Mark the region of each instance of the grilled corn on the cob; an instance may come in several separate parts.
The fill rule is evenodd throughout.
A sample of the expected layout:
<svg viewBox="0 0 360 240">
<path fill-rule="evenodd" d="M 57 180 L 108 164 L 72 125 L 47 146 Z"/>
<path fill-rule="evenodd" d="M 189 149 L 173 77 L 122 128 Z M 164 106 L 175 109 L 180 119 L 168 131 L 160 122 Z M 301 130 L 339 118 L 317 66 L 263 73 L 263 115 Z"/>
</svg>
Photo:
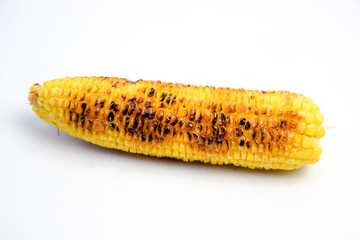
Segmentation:
<svg viewBox="0 0 360 240">
<path fill-rule="evenodd" d="M 34 111 L 40 118 L 71 135 L 104 147 L 161 157 L 168 157 L 191 161 L 209 162 L 213 164 L 231 164 L 251 168 L 278 169 L 295 169 L 318 161 L 322 150 L 318 140 L 326 133 L 322 126 L 323 118 L 317 105 L 308 97 L 284 91 L 254 91 L 239 89 L 205 87 L 140 80 L 133 82 L 123 78 L 91 77 L 71 77 L 44 82 L 43 86 L 36 84 L 30 87 L 29 99 Z"/>
</svg>

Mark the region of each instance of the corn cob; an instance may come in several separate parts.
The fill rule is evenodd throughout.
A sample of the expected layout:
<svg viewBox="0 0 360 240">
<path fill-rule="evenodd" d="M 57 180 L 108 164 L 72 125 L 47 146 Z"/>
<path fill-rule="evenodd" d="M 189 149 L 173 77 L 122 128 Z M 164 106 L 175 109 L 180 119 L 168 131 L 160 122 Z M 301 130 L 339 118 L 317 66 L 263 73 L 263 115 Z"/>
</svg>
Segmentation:
<svg viewBox="0 0 360 240">
<path fill-rule="evenodd" d="M 311 164 L 318 161 L 322 150 L 318 141 L 326 132 L 322 126 L 323 116 L 319 113 L 319 109 L 310 98 L 297 94 L 284 91 L 255 91 L 240 89 L 205 87 L 140 80 L 135 82 L 122 78 L 92 77 L 74 77 L 46 81 L 43 86 L 36 84 L 30 87 L 29 99 L 34 111 L 40 118 L 71 135 L 101 146 L 135 153 L 180 159 L 187 162 L 198 161 L 214 164 L 231 164 L 250 168 L 277 169 L 289 170 L 298 168 L 306 164 Z"/>
</svg>

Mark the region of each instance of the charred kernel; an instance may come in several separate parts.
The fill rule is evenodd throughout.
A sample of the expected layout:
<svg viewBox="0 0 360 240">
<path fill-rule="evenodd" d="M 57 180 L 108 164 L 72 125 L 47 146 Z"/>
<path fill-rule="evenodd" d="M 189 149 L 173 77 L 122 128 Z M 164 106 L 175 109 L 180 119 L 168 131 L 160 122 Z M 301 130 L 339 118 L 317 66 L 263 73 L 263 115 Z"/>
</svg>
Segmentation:
<svg viewBox="0 0 360 240">
<path fill-rule="evenodd" d="M 193 128 L 194 124 L 193 126 L 193 123 L 189 122 L 187 122 L 186 126 L 189 128 Z"/>
<path fill-rule="evenodd" d="M 116 126 L 116 131 L 119 132 L 120 131 L 118 126 L 117 128 Z"/>
<path fill-rule="evenodd" d="M 245 142 L 243 138 L 240 140 L 240 144 L 238 145 L 243 146 L 244 146 Z"/>
<path fill-rule="evenodd" d="M 80 115 L 78 114 L 76 114 L 76 122 L 80 121 L 79 120 Z"/>
<path fill-rule="evenodd" d="M 134 129 L 130 128 L 128 130 L 131 135 L 135 134 L 134 133 Z"/>
<path fill-rule="evenodd" d="M 182 127 L 184 120 L 180 120 L 178 124 L 180 128 Z"/>
<path fill-rule="evenodd" d="M 172 97 L 172 96 L 171 92 L 168 96 L 167 100 L 166 101 L 167 104 L 169 104 Z"/>
<path fill-rule="evenodd" d="M 229 148 L 229 144 L 227 139 L 225 139 L 226 145 L 227 143 L 227 148 Z"/>
<path fill-rule="evenodd" d="M 250 146 L 250 142 L 248 140 L 246 143 L 246 146 L 249 150 Z"/>
<path fill-rule="evenodd" d="M 226 120 L 226 116 L 222 113 L 220 113 L 220 117 L 221 121 L 225 122 Z"/>
<path fill-rule="evenodd" d="M 263 128 L 261 131 L 261 141 L 262 143 L 265 137 L 265 131 Z"/>
<path fill-rule="evenodd" d="M 151 107 L 151 103 L 148 99 L 145 103 L 145 107 L 150 108 Z"/>
<path fill-rule="evenodd" d="M 148 138 L 148 142 L 150 142 L 154 139 L 153 138 L 152 134 L 149 134 Z"/>
<path fill-rule="evenodd" d="M 170 131 L 170 126 L 168 125 L 166 125 L 164 129 L 164 136 L 167 135 Z"/>
<path fill-rule="evenodd" d="M 115 128 L 115 124 L 113 123 L 110 124 L 110 129 L 113 131 Z"/>
<path fill-rule="evenodd" d="M 145 133 L 142 132 L 141 135 L 141 141 L 145 142 L 146 141 L 146 137 Z"/>
<path fill-rule="evenodd" d="M 170 123 L 171 119 L 171 118 L 172 117 L 168 116 L 165 121 L 165 123 Z"/>
<path fill-rule="evenodd" d="M 130 117 L 128 116 L 126 116 L 125 125 L 126 129 L 128 126 L 130 121 Z"/>
<path fill-rule="evenodd" d="M 161 122 L 158 126 L 158 133 L 161 135 L 163 125 Z"/>
<path fill-rule="evenodd" d="M 155 131 L 158 125 L 158 122 L 156 121 L 154 121 L 153 124 L 154 129 Z"/>
<path fill-rule="evenodd" d="M 217 115 L 216 111 L 213 111 L 214 117 L 212 121 L 213 126 L 215 124 L 216 124 L 217 119 Z"/>
<path fill-rule="evenodd" d="M 177 132 L 176 131 L 174 128 L 173 133 L 173 138 L 175 136 Z"/>
<path fill-rule="evenodd" d="M 200 134 L 201 143 L 205 144 L 206 140 L 205 136 L 201 135 Z"/>
<path fill-rule="evenodd" d="M 159 107 L 160 108 L 165 108 L 167 106 L 163 103 L 161 103 Z"/>
<path fill-rule="evenodd" d="M 214 125 L 213 127 L 212 127 L 215 133 L 213 134 L 215 135 L 219 135 L 219 131 L 218 127 Z"/>
<path fill-rule="evenodd" d="M 245 125 L 246 121 L 246 119 L 244 118 L 242 118 L 239 123 L 240 128 L 241 127 Z"/>
<path fill-rule="evenodd" d="M 164 92 L 161 94 L 160 101 L 162 101 L 166 98 L 167 94 L 167 93 Z"/>
<path fill-rule="evenodd" d="M 129 110 L 128 114 L 130 117 L 133 113 L 135 109 L 136 105 L 136 104 L 132 102 L 130 105 L 130 112 Z"/>
<path fill-rule="evenodd" d="M 110 122 L 114 120 L 114 113 L 113 112 L 109 112 L 108 117 L 108 121 L 110 121 Z"/>
<path fill-rule="evenodd" d="M 243 130 L 238 128 L 235 129 L 236 135 L 238 137 L 239 137 L 243 135 Z"/>
<path fill-rule="evenodd" d="M 137 117 L 139 117 L 141 114 L 142 110 L 141 105 L 137 111 L 136 116 Z"/>
<path fill-rule="evenodd" d="M 192 137 L 191 134 L 191 133 L 187 132 L 187 134 L 190 141 Z"/>
<path fill-rule="evenodd" d="M 210 136 L 207 141 L 207 144 L 210 145 L 212 144 L 213 140 Z"/>
<path fill-rule="evenodd" d="M 155 117 L 155 112 L 156 111 L 152 112 L 149 114 L 149 119 L 154 119 Z"/>
<path fill-rule="evenodd" d="M 287 125 L 287 121 L 285 120 L 281 120 L 280 128 L 285 129 Z"/>
<path fill-rule="evenodd" d="M 144 112 L 142 116 L 144 118 L 150 117 L 149 116 L 149 109 L 147 108 Z"/>
<path fill-rule="evenodd" d="M 250 122 L 248 121 L 245 126 L 245 130 L 251 129 L 250 128 Z"/>
<path fill-rule="evenodd" d="M 198 134 L 194 133 L 193 132 L 194 139 L 197 139 L 198 138 Z"/>
<path fill-rule="evenodd" d="M 225 128 L 223 127 L 221 127 L 219 133 L 219 137 L 222 138 L 225 136 L 226 132 Z"/>
<path fill-rule="evenodd" d="M 86 111 L 86 113 L 84 114 L 89 115 L 90 113 L 91 107 L 89 107 Z"/>
<path fill-rule="evenodd" d="M 82 103 L 81 106 L 81 107 L 83 111 L 83 114 L 87 106 L 86 103 Z"/>
<path fill-rule="evenodd" d="M 171 124 L 173 126 L 175 126 L 178 121 L 177 117 Z"/>
<path fill-rule="evenodd" d="M 129 107 L 128 105 L 125 105 L 124 110 L 123 109 L 122 115 L 126 115 L 128 111 Z"/>
<path fill-rule="evenodd" d="M 115 105 L 114 101 L 111 101 L 110 105 L 110 109 L 113 110 Z"/>
<path fill-rule="evenodd" d="M 100 103 L 100 108 L 103 108 L 104 107 L 105 101 L 103 99 Z"/>
<path fill-rule="evenodd" d="M 216 145 L 222 144 L 222 140 L 220 139 L 216 139 Z"/>
<path fill-rule="evenodd" d="M 200 132 L 203 128 L 202 125 L 198 125 L 197 128 Z"/>
<path fill-rule="evenodd" d="M 81 118 L 80 119 L 82 126 L 84 126 L 85 118 L 84 120 L 84 116 L 85 115 L 81 114 Z"/>
<path fill-rule="evenodd" d="M 134 97 L 128 100 L 130 102 L 134 102 L 136 99 L 136 97 Z"/>
<path fill-rule="evenodd" d="M 99 101 L 97 97 L 95 101 L 95 105 L 96 107 L 99 103 Z"/>
<path fill-rule="evenodd" d="M 178 96 L 175 95 L 171 102 L 171 104 L 175 103 L 176 101 L 176 97 Z"/>
<path fill-rule="evenodd" d="M 141 124 L 139 128 L 139 130 L 141 130 L 142 131 L 145 121 L 142 117 L 141 119 Z"/>
<path fill-rule="evenodd" d="M 159 121 L 163 121 L 162 120 L 164 116 L 164 113 L 161 109 L 157 114 L 157 116 L 156 116 Z"/>
<path fill-rule="evenodd" d="M 136 102 L 140 104 L 141 103 L 143 103 L 143 99 L 140 99 Z"/>
<path fill-rule="evenodd" d="M 154 95 L 155 91 L 154 87 L 153 89 L 152 87 L 148 95 L 150 97 L 152 97 Z"/>
<path fill-rule="evenodd" d="M 133 123 L 132 128 L 136 129 L 138 125 L 139 121 L 138 118 L 135 118 Z"/>
<path fill-rule="evenodd" d="M 71 122 L 72 118 L 72 113 L 73 115 L 72 111 L 69 111 L 69 119 Z"/>
<path fill-rule="evenodd" d="M 255 130 L 252 132 L 252 136 L 253 140 L 255 140 L 257 132 Z"/>
</svg>

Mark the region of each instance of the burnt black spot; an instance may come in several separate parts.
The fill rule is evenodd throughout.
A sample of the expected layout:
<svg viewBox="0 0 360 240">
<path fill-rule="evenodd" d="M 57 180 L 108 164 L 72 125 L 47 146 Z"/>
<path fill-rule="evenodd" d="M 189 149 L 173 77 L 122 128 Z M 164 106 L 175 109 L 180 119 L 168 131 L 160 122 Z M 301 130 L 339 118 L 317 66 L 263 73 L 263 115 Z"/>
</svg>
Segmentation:
<svg viewBox="0 0 360 240">
<path fill-rule="evenodd" d="M 81 107 L 83 111 L 83 113 L 84 113 L 87 106 L 86 103 L 82 103 L 81 106 Z"/>
<path fill-rule="evenodd" d="M 141 135 L 141 141 L 145 142 L 146 141 L 146 137 L 145 133 L 142 132 Z"/>
<path fill-rule="evenodd" d="M 219 137 L 222 138 L 225 136 L 226 131 L 224 127 L 221 127 L 219 133 Z"/>
<path fill-rule="evenodd" d="M 134 102 L 136 99 L 136 97 L 134 97 L 128 100 L 130 102 Z"/>
<path fill-rule="evenodd" d="M 161 94 L 160 101 L 162 101 L 166 98 L 167 94 L 167 93 L 164 92 Z"/>
<path fill-rule="evenodd" d="M 73 114 L 70 110 L 69 115 L 69 119 L 71 122 L 72 118 L 72 114 Z"/>
<path fill-rule="evenodd" d="M 139 122 L 138 118 L 135 118 L 133 123 L 132 128 L 135 129 L 137 128 Z"/>
<path fill-rule="evenodd" d="M 238 137 L 239 137 L 243 135 L 243 131 L 241 129 L 237 128 L 235 130 L 237 138 Z"/>
<path fill-rule="evenodd" d="M 125 125 L 126 129 L 128 126 L 130 121 L 130 117 L 128 116 L 126 116 Z"/>
<path fill-rule="evenodd" d="M 198 125 L 197 128 L 200 132 L 203 128 L 202 125 Z"/>
<path fill-rule="evenodd" d="M 115 106 L 115 105 L 114 101 L 111 101 L 110 106 L 110 110 L 113 110 Z M 96 106 L 96 105 L 95 104 L 95 106 Z"/>
<path fill-rule="evenodd" d="M 222 113 L 220 113 L 220 117 L 221 121 L 225 122 L 226 120 L 226 116 Z"/>
<path fill-rule="evenodd" d="M 126 115 L 127 111 L 128 113 L 129 105 L 125 105 L 125 107 L 122 113 L 122 115 Z"/>
<path fill-rule="evenodd" d="M 180 120 L 178 124 L 180 128 L 182 127 L 184 120 Z"/>
<path fill-rule="evenodd" d="M 161 103 L 159 107 L 160 108 L 165 108 L 167 106 L 163 103 Z"/>
<path fill-rule="evenodd" d="M 130 117 L 133 113 L 135 109 L 136 105 L 136 104 L 132 102 L 130 105 L 130 112 L 129 110 L 128 114 Z"/>
<path fill-rule="evenodd" d="M 244 126 L 246 122 L 246 118 L 242 118 L 239 123 L 239 126 L 242 127 Z"/>
<path fill-rule="evenodd" d="M 216 139 L 216 145 L 222 144 L 222 140 L 220 139 Z"/>
<path fill-rule="evenodd" d="M 287 125 L 287 121 L 285 120 L 281 120 L 280 123 L 281 121 L 280 128 L 285 129 Z"/>
<path fill-rule="evenodd" d="M 238 145 L 243 146 L 244 146 L 245 142 L 243 138 L 240 140 L 240 144 Z"/>
<path fill-rule="evenodd" d="M 141 99 L 136 102 L 140 104 L 141 103 L 143 103 L 143 99 Z"/>
<path fill-rule="evenodd" d="M 79 120 L 80 115 L 78 114 L 76 114 L 76 122 L 80 121 Z"/>
<path fill-rule="evenodd" d="M 173 126 L 175 126 L 178 121 L 177 117 L 171 124 Z"/>
<path fill-rule="evenodd" d="M 152 134 L 149 134 L 148 138 L 148 142 L 150 142 L 154 139 L 153 138 Z"/>
<path fill-rule="evenodd" d="M 104 107 L 105 101 L 103 99 L 100 103 L 100 108 L 103 108 Z"/>
<path fill-rule="evenodd" d="M 170 126 L 168 125 L 166 125 L 164 129 L 164 136 L 167 135 L 170 131 Z"/>
<path fill-rule="evenodd" d="M 96 98 L 95 102 L 95 106 L 97 106 L 99 103 L 98 98 Z"/>
<path fill-rule="evenodd" d="M 158 133 L 161 135 L 163 125 L 161 122 L 158 126 Z"/>
<path fill-rule="evenodd" d="M 82 126 L 84 126 L 85 120 L 85 118 L 83 114 L 82 113 L 80 119 Z"/>
<path fill-rule="evenodd" d="M 204 145 L 206 141 L 206 140 L 205 136 L 201 135 L 200 136 L 201 141 L 200 144 L 203 145 Z"/>
<path fill-rule="evenodd" d="M 172 97 L 172 96 L 171 92 L 168 96 L 167 100 L 166 101 L 167 104 L 169 104 Z"/>
<path fill-rule="evenodd" d="M 86 111 L 86 113 L 84 114 L 89 115 L 90 113 L 91 107 L 89 107 Z"/>
<path fill-rule="evenodd" d="M 152 87 L 148 95 L 150 97 L 152 97 L 154 95 L 155 91 L 154 87 L 153 89 Z"/>
<path fill-rule="evenodd" d="M 116 127 L 116 131 L 119 132 L 119 127 Z"/>
<path fill-rule="evenodd" d="M 213 140 L 210 136 L 207 141 L 207 144 L 210 145 L 212 144 Z"/>
<path fill-rule="evenodd" d="M 245 130 L 251 129 L 250 128 L 250 122 L 248 121 L 245 126 Z"/>
<path fill-rule="evenodd" d="M 147 108 L 144 112 L 142 116 L 144 118 L 150 117 L 149 116 L 149 109 Z"/>
<path fill-rule="evenodd" d="M 227 147 L 229 150 L 229 145 L 228 140 L 225 139 L 226 145 L 227 143 Z"/>
<path fill-rule="evenodd" d="M 143 128 L 145 122 L 144 118 L 141 118 L 141 124 L 139 128 L 140 132 L 141 130 L 142 132 Z"/>
<path fill-rule="evenodd" d="M 246 143 L 246 146 L 249 150 L 250 146 L 250 142 L 248 140 Z"/>
<path fill-rule="evenodd" d="M 109 112 L 108 117 L 108 121 L 110 121 L 110 122 L 114 120 L 114 113 L 113 112 Z"/>
<path fill-rule="evenodd" d="M 175 103 L 176 101 L 176 97 L 178 96 L 175 95 L 171 102 L 171 104 Z"/>
<path fill-rule="evenodd" d="M 113 123 L 110 124 L 110 129 L 113 131 L 115 128 L 115 124 Z"/>
<path fill-rule="evenodd" d="M 213 126 L 215 124 L 216 124 L 217 119 L 217 115 L 216 111 L 213 111 L 214 117 L 212 121 Z"/>
</svg>

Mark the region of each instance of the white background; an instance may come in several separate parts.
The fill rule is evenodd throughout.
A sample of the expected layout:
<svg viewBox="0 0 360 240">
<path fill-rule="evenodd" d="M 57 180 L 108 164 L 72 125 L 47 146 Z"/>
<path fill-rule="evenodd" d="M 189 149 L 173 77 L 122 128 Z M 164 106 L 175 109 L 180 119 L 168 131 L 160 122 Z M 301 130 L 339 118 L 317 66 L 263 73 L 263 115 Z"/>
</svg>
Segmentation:
<svg viewBox="0 0 360 240">
<path fill-rule="evenodd" d="M 0 0 L 0 78 L 1 82 L 0 157 L 0 239 L 360 239 L 360 227 L 359 87 L 357 83 L 360 78 L 360 2 L 354 0 L 328 1 L 140 1 L 33 1 Z M 289 90 L 312 97 L 320 107 L 325 119 L 324 125 L 336 125 L 322 138 L 323 155 L 317 164 L 291 172 L 250 170 L 242 168 L 183 163 L 175 160 L 148 157 L 104 149 L 69 136 L 38 119 L 27 103 L 27 94 L 31 84 L 61 77 L 78 76 L 117 76 L 135 80 L 140 78 L 194 84 L 265 90 Z"/>
</svg>

